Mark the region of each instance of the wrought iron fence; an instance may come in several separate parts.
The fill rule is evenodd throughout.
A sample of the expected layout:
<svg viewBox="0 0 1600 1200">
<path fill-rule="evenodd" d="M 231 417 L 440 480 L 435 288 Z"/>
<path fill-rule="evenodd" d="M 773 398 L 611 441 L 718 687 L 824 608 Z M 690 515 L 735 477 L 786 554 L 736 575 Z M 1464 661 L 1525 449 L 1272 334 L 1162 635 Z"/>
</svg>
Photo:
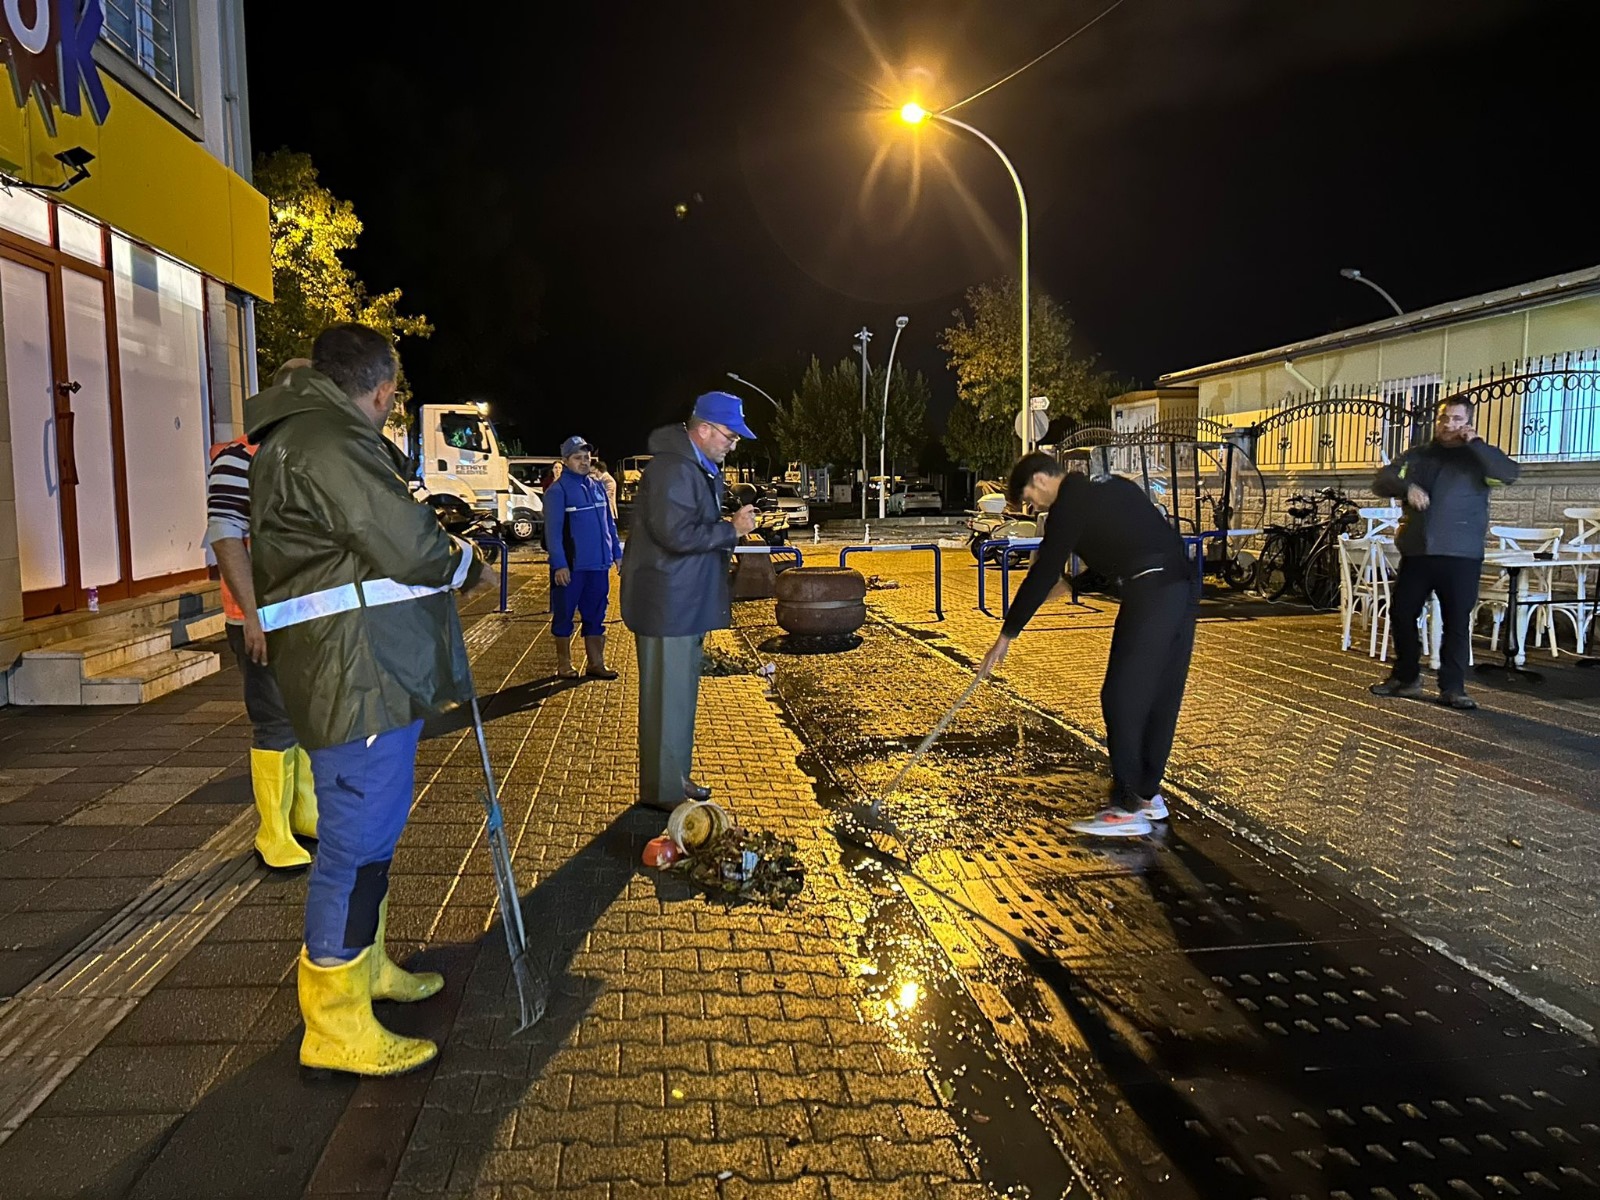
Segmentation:
<svg viewBox="0 0 1600 1200">
<path fill-rule="evenodd" d="M 1169 470 L 1164 454 L 1188 454 L 1181 441 L 1231 441 L 1244 444 L 1257 467 L 1270 473 L 1371 471 L 1429 436 L 1439 402 L 1457 396 L 1473 404 L 1475 428 L 1487 440 L 1523 463 L 1600 461 L 1600 348 L 1532 358 L 1447 381 L 1436 375 L 1333 387 L 1289 396 L 1265 412 L 1230 414 L 1218 419 L 1178 418 L 1132 430 L 1115 431 L 1099 426 L 1074 431 L 1059 443 L 1061 450 L 1105 447 L 1112 471 Z"/>
</svg>

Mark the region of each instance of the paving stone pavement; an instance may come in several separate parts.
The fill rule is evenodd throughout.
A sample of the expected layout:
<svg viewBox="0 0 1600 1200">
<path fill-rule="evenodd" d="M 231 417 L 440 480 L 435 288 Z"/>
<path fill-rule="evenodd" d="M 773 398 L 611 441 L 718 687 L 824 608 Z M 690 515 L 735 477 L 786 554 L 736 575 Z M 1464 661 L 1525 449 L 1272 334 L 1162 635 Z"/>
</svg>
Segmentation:
<svg viewBox="0 0 1600 1200">
<path fill-rule="evenodd" d="M 1340 652 L 1337 617 L 1233 599 L 1204 608 L 1170 776 L 1180 791 L 1318 875 L 1350 890 L 1479 969 L 1561 1009 L 1590 1027 L 1600 1025 L 1600 962 L 1594 934 L 1600 911 L 1600 672 L 1564 670 L 1535 650 L 1529 664 L 1550 671 L 1548 688 L 1475 686 L 1479 712 L 1458 713 L 1427 703 L 1380 701 L 1365 691 L 1386 669 L 1359 651 Z M 1002 686 L 1104 745 L 1098 697 L 1116 604 L 1091 594 L 1079 608 L 1062 601 L 1046 606 L 1014 644 L 1002 674 Z M 902 586 L 868 593 L 872 610 L 945 652 L 975 662 L 998 634 L 999 621 L 976 610 L 976 570 L 964 551 L 946 554 L 943 622 L 931 615 L 932 578 L 925 555 L 876 554 L 870 567 Z M 999 613 L 998 571 L 988 579 L 990 608 Z"/>
<path fill-rule="evenodd" d="M 484 849 L 476 747 L 459 718 L 430 728 L 419 757 L 417 805 L 393 866 L 389 933 L 394 957 L 444 970 L 449 984 L 440 999 L 383 1013 L 393 1028 L 439 1038 L 442 1054 L 430 1068 L 396 1081 L 325 1080 L 303 1076 L 294 1062 L 299 1034 L 294 988 L 304 877 L 267 874 L 183 957 L 0 1147 L 7 1200 L 78 1195 L 115 1197 L 464 1196 L 968 1197 L 991 1194 L 917 1055 L 867 1012 L 858 937 L 871 886 L 843 864 L 789 733 L 757 677 L 704 678 L 700 714 L 700 777 L 746 824 L 795 837 L 809 875 L 804 900 L 781 912 L 754 905 L 728 908 L 679 880 L 639 869 L 639 851 L 663 819 L 633 808 L 635 699 L 631 639 L 613 636 L 608 656 L 623 678 L 575 685 L 554 682 L 540 574 L 520 566 L 513 615 L 476 626 L 475 663 L 532 938 L 555 987 L 550 1013 L 531 1033 L 514 1035 L 514 998 Z M 234 732 L 231 757 L 216 770 L 240 769 L 239 706 L 222 698 L 223 682 L 208 701 Z M 155 766 L 183 767 L 187 744 L 169 747 Z M 72 873 L 85 861 L 77 856 L 31 869 Z M 81 804 L 108 804 L 101 789 Z"/>
</svg>

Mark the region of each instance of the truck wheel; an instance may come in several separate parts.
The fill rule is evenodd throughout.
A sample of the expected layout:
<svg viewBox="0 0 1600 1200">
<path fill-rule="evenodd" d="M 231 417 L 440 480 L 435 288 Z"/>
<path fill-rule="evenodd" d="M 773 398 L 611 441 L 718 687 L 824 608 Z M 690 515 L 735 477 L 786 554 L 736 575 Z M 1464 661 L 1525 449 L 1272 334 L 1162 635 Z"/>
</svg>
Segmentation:
<svg viewBox="0 0 1600 1200">
<path fill-rule="evenodd" d="M 525 542 L 533 539 L 537 530 L 537 525 L 533 514 L 528 510 L 515 510 L 508 526 L 511 538 L 516 541 Z"/>
</svg>

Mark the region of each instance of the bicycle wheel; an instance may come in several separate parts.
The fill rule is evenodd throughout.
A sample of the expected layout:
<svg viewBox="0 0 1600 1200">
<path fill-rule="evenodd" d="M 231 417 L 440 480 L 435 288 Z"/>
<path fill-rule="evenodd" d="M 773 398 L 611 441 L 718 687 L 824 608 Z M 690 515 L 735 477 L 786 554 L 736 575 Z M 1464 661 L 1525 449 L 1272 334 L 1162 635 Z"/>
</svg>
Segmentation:
<svg viewBox="0 0 1600 1200">
<path fill-rule="evenodd" d="M 1338 608 L 1340 601 L 1340 567 L 1337 543 L 1325 536 L 1318 540 L 1306 562 L 1303 583 L 1305 595 L 1312 607 L 1319 611 L 1328 611 Z"/>
<path fill-rule="evenodd" d="M 1256 583 L 1259 594 L 1269 601 L 1278 600 L 1289 590 L 1291 579 L 1288 560 L 1289 550 L 1287 535 L 1281 534 L 1268 535 L 1257 564 Z"/>
</svg>

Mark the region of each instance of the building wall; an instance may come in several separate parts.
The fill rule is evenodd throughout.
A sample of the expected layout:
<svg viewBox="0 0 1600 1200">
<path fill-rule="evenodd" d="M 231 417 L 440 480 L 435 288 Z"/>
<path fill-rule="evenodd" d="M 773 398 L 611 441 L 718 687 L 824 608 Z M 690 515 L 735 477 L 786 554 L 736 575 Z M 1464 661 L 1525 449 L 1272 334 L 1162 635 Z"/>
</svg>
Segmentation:
<svg viewBox="0 0 1600 1200">
<path fill-rule="evenodd" d="M 249 296 L 271 297 L 270 241 L 266 200 L 248 184 L 249 148 L 241 0 L 193 0 L 184 7 L 194 64 L 181 101 L 141 75 L 139 68 L 103 41 L 94 50 L 112 106 L 104 125 L 57 111 L 53 135 L 32 100 L 23 109 L 15 106 L 8 77 L 0 86 L 0 173 L 25 182 L 52 183 L 64 175 L 54 153 L 78 145 L 94 153 L 90 179 L 61 195 L 59 200 L 117 232 L 115 272 L 120 386 L 132 566 L 122 581 L 137 593 L 141 579 L 155 586 L 174 572 L 204 570 L 204 481 L 209 443 L 242 433 L 242 403 L 254 358 Z M 0 351 L 0 647 L 7 649 L 0 672 L 26 643 L 11 423 L 12 407 L 4 354 Z M 0 349 L 4 346 L 5 316 L 0 310 Z"/>
<path fill-rule="evenodd" d="M 1292 369 L 1281 363 L 1261 365 L 1199 380 L 1200 414 L 1233 424 L 1246 424 L 1282 404 L 1287 397 L 1302 396 L 1313 388 L 1373 384 L 1433 375 L 1447 381 L 1529 357 L 1600 347 L 1600 296 L 1579 297 L 1359 346 L 1344 348 L 1295 360 Z"/>
</svg>

